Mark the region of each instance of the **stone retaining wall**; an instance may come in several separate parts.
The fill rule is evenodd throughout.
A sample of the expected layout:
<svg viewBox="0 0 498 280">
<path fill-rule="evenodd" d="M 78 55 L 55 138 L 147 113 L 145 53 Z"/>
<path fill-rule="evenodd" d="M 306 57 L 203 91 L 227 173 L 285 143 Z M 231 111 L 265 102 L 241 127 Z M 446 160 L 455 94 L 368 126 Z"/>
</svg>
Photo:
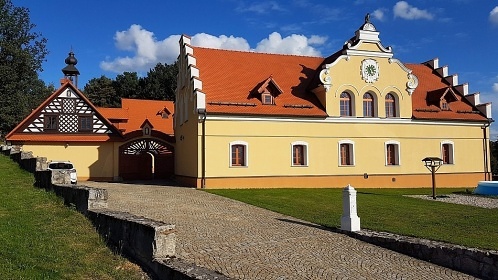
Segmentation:
<svg viewBox="0 0 498 280">
<path fill-rule="evenodd" d="M 423 260 L 461 272 L 469 274 L 482 279 L 498 279 L 498 251 L 487 250 L 483 250 L 440 242 L 398 235 L 389 233 L 362 230 L 357 232 L 339 231 L 354 238 L 389 249 L 403 254 Z"/>
</svg>

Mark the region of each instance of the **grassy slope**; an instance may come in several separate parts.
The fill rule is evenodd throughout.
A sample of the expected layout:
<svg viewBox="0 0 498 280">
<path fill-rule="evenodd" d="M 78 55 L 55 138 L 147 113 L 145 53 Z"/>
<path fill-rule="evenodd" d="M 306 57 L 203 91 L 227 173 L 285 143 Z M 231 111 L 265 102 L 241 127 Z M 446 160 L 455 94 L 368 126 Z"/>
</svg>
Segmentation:
<svg viewBox="0 0 498 280">
<path fill-rule="evenodd" d="M 113 254 L 105 245 L 90 223 L 85 217 L 74 210 L 64 206 L 61 200 L 51 193 L 33 187 L 33 176 L 29 173 L 22 170 L 6 156 L 0 156 L 0 229 L 0 279 L 140 279 L 142 275 L 141 269 L 120 256 Z"/>
<path fill-rule="evenodd" d="M 498 250 L 498 209 L 485 209 L 476 207 L 429 201 L 419 199 L 404 197 L 405 194 L 431 194 L 431 189 L 357 189 L 357 209 L 361 222 L 361 227 L 372 230 L 389 232 L 447 242 L 466 246 Z M 284 214 L 329 227 L 340 227 L 340 218 L 342 214 L 342 189 L 252 189 L 250 190 L 208 190 L 209 192 L 228 197 Z M 462 189 L 438 189 L 438 195 L 464 191 Z"/>
</svg>

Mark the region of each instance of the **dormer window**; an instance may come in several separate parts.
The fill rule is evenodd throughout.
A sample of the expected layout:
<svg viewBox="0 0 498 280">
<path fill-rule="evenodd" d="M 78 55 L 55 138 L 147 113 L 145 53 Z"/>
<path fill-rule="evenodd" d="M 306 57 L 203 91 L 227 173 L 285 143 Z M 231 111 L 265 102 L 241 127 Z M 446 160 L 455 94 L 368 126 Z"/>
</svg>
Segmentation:
<svg viewBox="0 0 498 280">
<path fill-rule="evenodd" d="M 262 96 L 262 104 L 267 105 L 272 105 L 276 104 L 274 102 L 274 97 L 269 93 L 264 93 L 260 96 Z"/>
<path fill-rule="evenodd" d="M 150 136 L 152 131 L 153 127 L 149 120 L 147 119 L 146 119 L 141 126 L 142 132 L 144 137 L 145 136 Z"/>
<path fill-rule="evenodd" d="M 272 76 L 270 76 L 270 77 L 261 83 L 257 85 L 252 94 L 257 97 L 261 99 L 261 104 L 266 105 L 274 105 L 276 104 L 275 100 L 279 95 L 283 93 L 283 92 L 277 84 L 275 80 L 274 80 Z"/>
<path fill-rule="evenodd" d="M 445 87 L 428 92 L 427 97 L 428 104 L 431 105 L 438 107 L 442 111 L 450 111 L 451 109 L 450 103 L 460 100 L 460 98 L 451 87 Z"/>
<path fill-rule="evenodd" d="M 441 110 L 447 111 L 450 110 L 448 102 L 444 99 L 442 99 L 441 102 L 440 106 Z"/>
<path fill-rule="evenodd" d="M 169 108 L 164 107 L 164 108 L 156 113 L 156 115 L 160 115 L 163 119 L 168 119 L 171 114 L 171 112 L 167 109 Z"/>
</svg>

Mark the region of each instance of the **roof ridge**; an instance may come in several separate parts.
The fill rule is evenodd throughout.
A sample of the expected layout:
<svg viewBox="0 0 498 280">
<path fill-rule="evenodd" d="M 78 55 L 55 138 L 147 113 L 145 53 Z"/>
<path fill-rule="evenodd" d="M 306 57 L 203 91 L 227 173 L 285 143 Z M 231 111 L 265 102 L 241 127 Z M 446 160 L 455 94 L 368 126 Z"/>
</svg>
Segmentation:
<svg viewBox="0 0 498 280">
<path fill-rule="evenodd" d="M 294 54 L 284 54 L 280 53 L 262 52 L 261 52 L 253 50 L 246 51 L 248 50 L 235 50 L 218 48 L 208 47 L 196 46 L 192 46 L 194 49 L 194 57 L 195 55 L 195 49 L 217 50 L 222 51 L 233 52 L 257 54 L 268 55 L 290 56 L 299 57 L 319 58 L 325 59 L 327 57 L 319 56 L 304 55 Z"/>
</svg>

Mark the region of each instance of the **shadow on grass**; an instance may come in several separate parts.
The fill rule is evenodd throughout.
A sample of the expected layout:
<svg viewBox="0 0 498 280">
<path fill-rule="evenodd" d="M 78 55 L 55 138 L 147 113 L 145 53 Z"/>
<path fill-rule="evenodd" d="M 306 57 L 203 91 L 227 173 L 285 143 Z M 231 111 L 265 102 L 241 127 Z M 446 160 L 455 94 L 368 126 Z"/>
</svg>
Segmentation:
<svg viewBox="0 0 498 280">
<path fill-rule="evenodd" d="M 309 227 L 316 228 L 322 230 L 334 232 L 338 232 L 338 228 L 336 227 L 327 227 L 322 225 L 310 223 L 309 222 L 293 220 L 284 218 L 277 218 L 277 220 L 290 223 L 301 225 Z"/>
</svg>

